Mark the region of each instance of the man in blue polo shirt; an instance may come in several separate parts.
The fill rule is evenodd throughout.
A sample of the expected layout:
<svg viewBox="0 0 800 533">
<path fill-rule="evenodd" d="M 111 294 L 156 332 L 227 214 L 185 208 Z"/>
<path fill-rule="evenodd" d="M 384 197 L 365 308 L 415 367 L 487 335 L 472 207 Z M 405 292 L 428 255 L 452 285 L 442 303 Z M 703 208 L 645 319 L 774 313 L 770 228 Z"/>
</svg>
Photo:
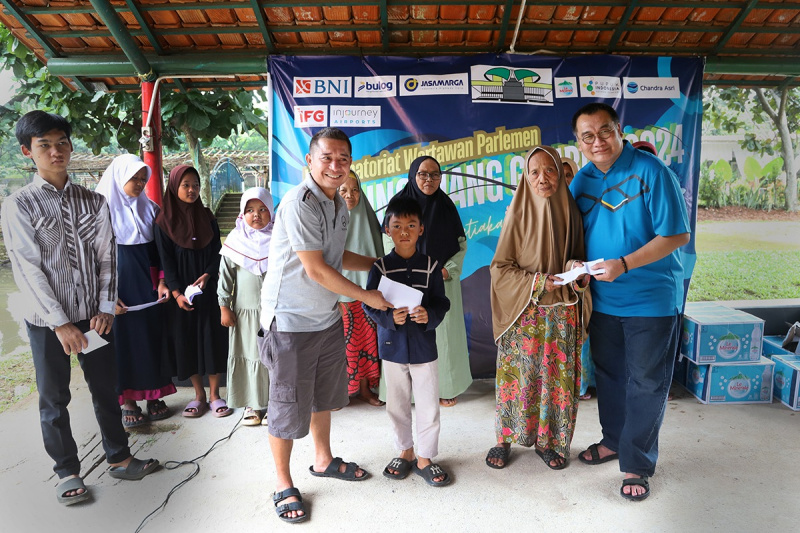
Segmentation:
<svg viewBox="0 0 800 533">
<path fill-rule="evenodd" d="M 624 478 L 620 493 L 626 499 L 641 500 L 649 495 L 648 477 L 654 475 L 658 452 L 658 435 L 664 415 L 678 340 L 683 293 L 683 268 L 677 250 L 691 239 L 686 207 L 677 178 L 657 157 L 636 149 L 623 139 L 618 115 L 610 105 L 592 102 L 577 111 L 571 122 L 581 151 L 590 162 L 575 177 L 570 188 L 583 217 L 587 255 L 590 259 L 605 258 L 597 267 L 606 269 L 592 285 L 593 312 L 590 324 L 591 351 L 596 367 L 596 384 L 602 440 L 579 455 L 581 462 L 594 465 L 618 458 Z"/>
</svg>

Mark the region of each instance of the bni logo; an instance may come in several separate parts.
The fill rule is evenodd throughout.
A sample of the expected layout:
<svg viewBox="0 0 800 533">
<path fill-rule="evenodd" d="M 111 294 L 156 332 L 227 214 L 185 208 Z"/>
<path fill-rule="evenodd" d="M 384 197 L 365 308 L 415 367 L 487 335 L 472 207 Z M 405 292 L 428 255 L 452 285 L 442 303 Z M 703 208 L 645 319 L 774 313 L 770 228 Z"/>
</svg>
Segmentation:
<svg viewBox="0 0 800 533">
<path fill-rule="evenodd" d="M 299 79 L 295 78 L 294 83 L 294 95 L 311 95 L 311 87 L 312 87 L 310 79 Z"/>
<path fill-rule="evenodd" d="M 298 97 L 313 97 L 346 98 L 351 96 L 352 88 L 351 77 L 320 77 L 318 78 L 294 78 L 294 91 L 293 96 Z"/>
</svg>

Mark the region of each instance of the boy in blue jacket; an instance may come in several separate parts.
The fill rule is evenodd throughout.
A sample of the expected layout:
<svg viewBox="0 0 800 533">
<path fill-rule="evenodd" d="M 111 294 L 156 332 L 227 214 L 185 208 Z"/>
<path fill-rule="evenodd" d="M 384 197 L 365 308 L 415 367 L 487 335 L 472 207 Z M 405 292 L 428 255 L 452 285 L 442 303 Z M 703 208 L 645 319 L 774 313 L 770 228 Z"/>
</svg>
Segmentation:
<svg viewBox="0 0 800 533">
<path fill-rule="evenodd" d="M 421 207 L 415 200 L 408 198 L 393 198 L 387 206 L 384 229 L 394 243 L 394 251 L 376 261 L 369 274 L 366 290 L 377 289 L 381 276 L 422 291 L 422 304 L 411 310 L 403 308 L 380 311 L 363 304 L 365 311 L 378 324 L 378 346 L 387 388 L 387 412 L 393 427 L 395 446 L 402 452 L 388 464 L 383 472 L 384 476 L 394 479 L 404 479 L 412 469 L 430 485 L 436 487 L 447 485 L 451 480 L 449 474 L 431 460 L 437 456 L 440 426 L 439 417 L 438 367 L 435 329 L 441 322 L 450 305 L 445 293 L 440 264 L 416 250 L 417 240 L 423 232 Z M 417 450 L 415 454 L 411 424 L 412 396 L 416 406 Z"/>
</svg>

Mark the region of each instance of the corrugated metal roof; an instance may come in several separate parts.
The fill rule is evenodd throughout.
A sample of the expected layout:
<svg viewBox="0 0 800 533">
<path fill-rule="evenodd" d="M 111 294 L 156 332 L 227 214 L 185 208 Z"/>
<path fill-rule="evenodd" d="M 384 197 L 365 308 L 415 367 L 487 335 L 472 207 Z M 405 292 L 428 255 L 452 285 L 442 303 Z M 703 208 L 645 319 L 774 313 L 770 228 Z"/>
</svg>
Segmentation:
<svg viewBox="0 0 800 533">
<path fill-rule="evenodd" d="M 122 32 L 152 65 L 153 74 L 219 74 L 225 71 L 240 74 L 234 78 L 191 79 L 184 82 L 186 87 L 263 86 L 267 55 L 345 54 L 432 55 L 514 51 L 522 53 L 581 54 L 595 53 L 708 56 L 707 82 L 773 85 L 798 84 L 797 71 L 800 56 L 800 2 L 779 0 L 711 1 L 645 0 L 639 1 L 525 2 L 521 0 L 439 1 L 366 0 L 345 2 L 339 0 L 286 2 L 265 0 L 234 1 L 158 0 L 1 0 L 0 20 L 44 61 L 67 65 L 57 72 L 79 86 L 101 83 L 111 90 L 135 90 L 140 85 L 136 72 L 118 67 L 105 73 L 98 67 L 89 70 L 86 65 L 106 60 L 127 61 L 130 51 L 99 14 L 105 5 L 119 19 Z M 183 56 L 199 66 L 191 69 L 179 61 Z M 203 70 L 202 64 L 216 65 L 211 71 Z"/>
</svg>

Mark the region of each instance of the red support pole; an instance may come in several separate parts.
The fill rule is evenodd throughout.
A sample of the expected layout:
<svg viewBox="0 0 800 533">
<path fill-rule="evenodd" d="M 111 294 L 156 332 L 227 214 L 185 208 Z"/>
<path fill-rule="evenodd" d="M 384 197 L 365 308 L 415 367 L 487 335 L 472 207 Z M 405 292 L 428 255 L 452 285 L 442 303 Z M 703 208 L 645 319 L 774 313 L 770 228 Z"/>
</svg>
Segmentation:
<svg viewBox="0 0 800 533">
<path fill-rule="evenodd" d="M 143 160 L 152 170 L 151 178 L 147 183 L 145 191 L 148 197 L 160 206 L 162 205 L 162 176 L 163 172 L 162 161 L 161 130 L 160 97 L 158 92 L 154 92 L 156 82 L 142 82 L 142 117 L 143 137 L 149 136 L 150 140 L 145 147 L 143 153 Z M 149 126 L 149 131 L 145 129 L 148 122 L 148 116 L 152 98 L 155 98 L 152 115 Z"/>
</svg>

